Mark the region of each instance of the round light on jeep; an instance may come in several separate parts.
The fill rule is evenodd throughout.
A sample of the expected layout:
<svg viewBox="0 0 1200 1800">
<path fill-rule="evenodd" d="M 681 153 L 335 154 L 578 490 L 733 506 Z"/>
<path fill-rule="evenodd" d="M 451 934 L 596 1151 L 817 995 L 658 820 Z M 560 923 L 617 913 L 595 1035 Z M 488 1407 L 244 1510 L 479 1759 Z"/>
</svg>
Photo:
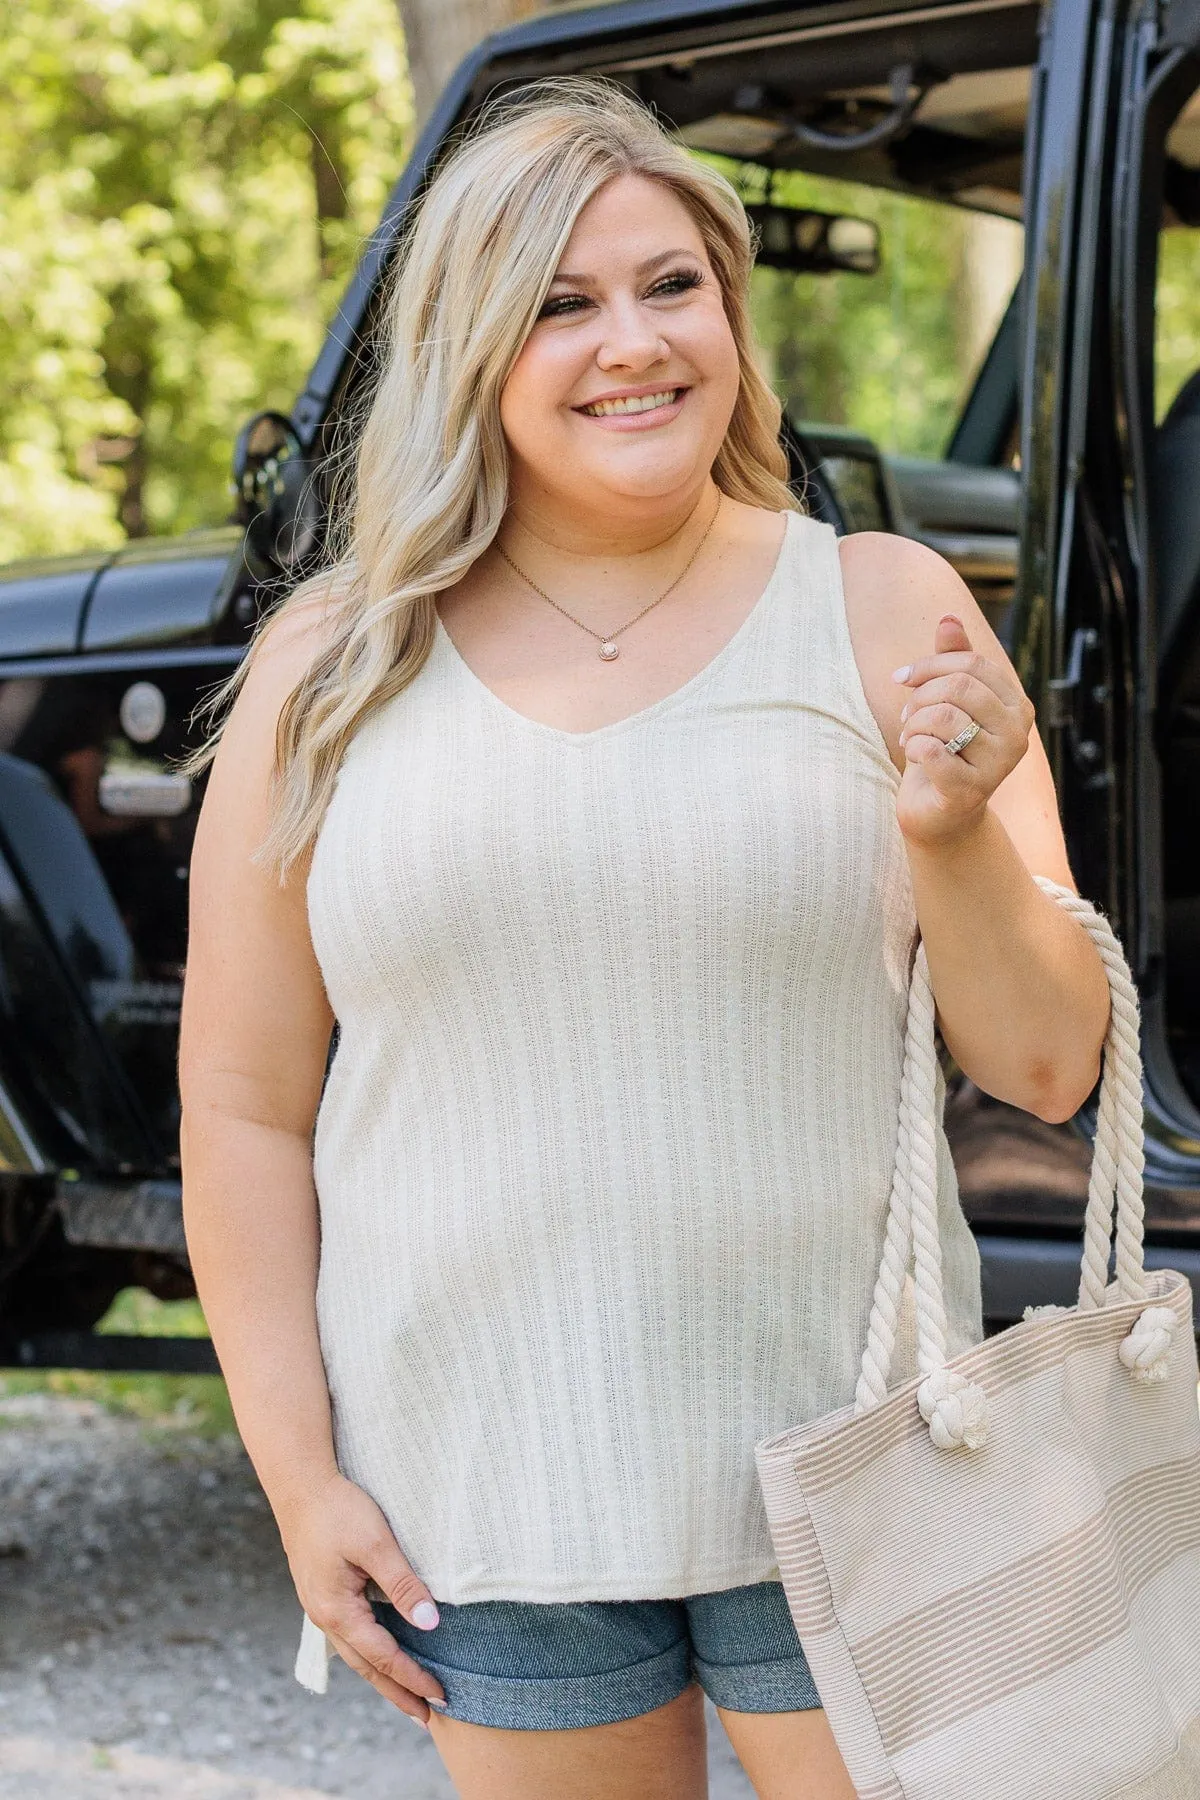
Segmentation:
<svg viewBox="0 0 1200 1800">
<path fill-rule="evenodd" d="M 160 734 L 166 719 L 166 700 L 159 687 L 148 681 L 139 681 L 129 686 L 120 701 L 119 718 L 123 732 L 132 741 L 141 744 L 150 742 Z"/>
</svg>

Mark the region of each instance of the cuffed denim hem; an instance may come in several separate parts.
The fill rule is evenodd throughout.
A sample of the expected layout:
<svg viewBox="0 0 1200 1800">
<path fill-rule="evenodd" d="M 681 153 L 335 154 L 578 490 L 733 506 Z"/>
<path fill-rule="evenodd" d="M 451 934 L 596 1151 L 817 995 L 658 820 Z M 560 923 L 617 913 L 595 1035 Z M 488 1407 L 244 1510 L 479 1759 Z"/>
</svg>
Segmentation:
<svg viewBox="0 0 1200 1800">
<path fill-rule="evenodd" d="M 448 1704 L 433 1710 L 440 1716 L 506 1729 L 567 1729 L 607 1724 L 635 1717 L 670 1702 L 686 1689 L 691 1679 L 687 1638 L 657 1655 L 620 1669 L 569 1677 L 543 1677 L 491 1676 L 456 1668 L 422 1655 L 413 1657 L 441 1682 Z"/>
<path fill-rule="evenodd" d="M 746 1714 L 810 1710 L 822 1705 L 779 1582 L 766 1581 L 733 1589 L 672 1599 L 622 1602 L 528 1603 L 508 1600 L 442 1605 L 440 1622 L 430 1633 L 420 1631 L 385 1601 L 371 1599 L 373 1614 L 413 1659 L 439 1679 L 448 1701 L 442 1715 L 508 1729 L 553 1730 L 608 1724 L 640 1716 L 674 1700 L 696 1679 L 715 1705 Z"/>
<path fill-rule="evenodd" d="M 817 1709 L 822 1705 L 806 1659 L 802 1655 L 769 1662 L 734 1665 L 715 1664 L 693 1657 L 694 1674 L 714 1705 L 733 1711 L 749 1713 L 768 1713 Z"/>
</svg>

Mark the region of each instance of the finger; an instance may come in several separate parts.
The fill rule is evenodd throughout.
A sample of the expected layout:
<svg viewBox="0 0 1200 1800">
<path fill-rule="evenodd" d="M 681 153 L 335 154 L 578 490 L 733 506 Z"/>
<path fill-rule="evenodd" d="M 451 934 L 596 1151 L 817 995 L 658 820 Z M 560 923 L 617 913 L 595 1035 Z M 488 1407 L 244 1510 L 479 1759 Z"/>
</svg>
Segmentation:
<svg viewBox="0 0 1200 1800">
<path fill-rule="evenodd" d="M 948 752 L 944 741 L 938 737 L 926 734 L 921 734 L 908 739 L 904 747 L 907 762 L 918 765 L 940 791 L 948 797 L 956 796 L 961 798 L 977 794 L 981 778 L 979 770 L 968 761 L 966 751 L 955 753 Z"/>
<path fill-rule="evenodd" d="M 1005 667 L 973 651 L 956 651 L 925 657 L 894 671 L 893 678 L 902 685 L 916 688 L 933 679 L 959 674 L 969 675 L 987 687 L 1006 704 L 1016 704 L 1024 692 Z"/>
<path fill-rule="evenodd" d="M 935 629 L 934 646 L 935 653 L 947 653 L 972 650 L 971 643 L 961 619 L 952 612 L 942 616 Z"/>
<path fill-rule="evenodd" d="M 423 1630 L 432 1630 L 439 1621 L 438 1608 L 432 1595 L 403 1556 L 394 1538 L 388 1533 L 382 1533 L 370 1546 L 363 1567 L 396 1609 L 411 1623 Z"/>
<path fill-rule="evenodd" d="M 915 736 L 933 736 L 946 743 L 975 723 L 971 716 L 960 708 L 949 704 L 941 704 L 929 707 L 921 707 L 911 716 L 899 736 L 900 746 L 906 746 L 909 739 Z M 979 743 L 983 730 L 972 742 Z"/>
<path fill-rule="evenodd" d="M 423 1700 L 444 1702 L 446 1697 L 440 1681 L 418 1661 L 402 1649 L 393 1634 L 377 1621 L 368 1606 L 366 1617 L 342 1618 L 335 1634 L 345 1641 L 357 1656 L 385 1680 L 409 1691 Z"/>
<path fill-rule="evenodd" d="M 933 678 L 914 689 L 901 712 L 901 726 L 912 720 L 919 709 L 948 704 L 954 706 L 989 730 L 999 732 L 1005 729 L 1015 712 L 995 692 L 973 676 L 962 672 Z"/>
<path fill-rule="evenodd" d="M 338 1654 L 351 1669 L 399 1709 L 422 1724 L 427 1724 L 430 1714 L 430 1708 L 422 1696 L 382 1672 L 359 1653 L 349 1641 L 336 1632 L 327 1632 L 328 1636 Z"/>
</svg>

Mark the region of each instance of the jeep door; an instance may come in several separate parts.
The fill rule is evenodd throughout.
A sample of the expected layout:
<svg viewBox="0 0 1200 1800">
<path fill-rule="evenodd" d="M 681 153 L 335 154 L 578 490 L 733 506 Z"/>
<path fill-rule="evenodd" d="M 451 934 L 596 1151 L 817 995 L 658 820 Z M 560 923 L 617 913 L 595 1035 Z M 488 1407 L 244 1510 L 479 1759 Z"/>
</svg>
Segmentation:
<svg viewBox="0 0 1200 1800">
<path fill-rule="evenodd" d="M 1089 93 L 1073 151 L 1049 137 L 1055 104 L 1048 93 L 1036 217 L 1043 246 L 1043 280 L 1026 335 L 1026 452 L 1028 467 L 1022 609 L 1027 662 L 1048 732 L 1074 869 L 1083 889 L 1107 907 L 1126 943 L 1142 999 L 1147 1133 L 1146 1220 L 1154 1257 L 1184 1267 L 1200 1248 L 1200 993 L 1195 971 L 1200 943 L 1200 857 L 1196 853 L 1200 728 L 1200 412 L 1200 312 L 1194 302 L 1200 263 L 1200 30 L 1194 6 L 1099 10 L 1089 48 Z"/>
</svg>

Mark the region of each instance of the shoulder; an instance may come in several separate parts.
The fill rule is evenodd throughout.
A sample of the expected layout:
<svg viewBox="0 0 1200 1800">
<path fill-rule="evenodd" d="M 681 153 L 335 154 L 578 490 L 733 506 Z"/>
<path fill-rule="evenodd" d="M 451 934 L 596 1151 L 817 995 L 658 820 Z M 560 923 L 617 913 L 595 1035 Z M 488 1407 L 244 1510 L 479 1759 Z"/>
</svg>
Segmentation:
<svg viewBox="0 0 1200 1800">
<path fill-rule="evenodd" d="M 897 533 L 866 531 L 840 538 L 838 548 L 847 603 L 886 629 L 890 621 L 903 621 L 905 628 L 936 623 L 950 605 L 957 613 L 964 596 L 970 609 L 976 605 L 960 576 L 943 556 L 917 540 Z"/>
<path fill-rule="evenodd" d="M 260 626 L 237 676 L 235 693 L 220 730 L 209 786 L 220 791 L 232 781 L 235 787 L 266 787 L 275 762 L 278 724 L 285 705 L 334 639 L 334 603 L 325 582 L 317 590 L 301 589 L 280 604 Z"/>
<path fill-rule="evenodd" d="M 261 687 L 267 688 L 301 679 L 320 657 L 331 642 L 336 628 L 336 600 L 327 583 L 312 591 L 307 585 L 277 606 L 262 624 L 252 647 L 253 666 Z"/>
<path fill-rule="evenodd" d="M 853 636 L 869 637 L 883 661 L 898 653 L 887 668 L 912 660 L 914 655 L 925 654 L 938 621 L 949 611 L 959 618 L 976 648 L 993 659 L 1010 663 L 989 622 L 963 579 L 943 556 L 917 540 L 895 533 L 859 532 L 838 540 L 846 609 Z"/>
<path fill-rule="evenodd" d="M 225 726 L 225 734 L 273 736 L 278 717 L 290 696 L 315 666 L 334 639 L 336 600 L 331 597 L 327 584 L 312 592 L 306 585 L 269 614 L 259 628 L 247 654 L 245 671 Z"/>
<path fill-rule="evenodd" d="M 898 743 L 901 709 L 908 695 L 893 679 L 893 670 L 932 652 L 937 623 L 947 612 L 957 615 L 977 652 L 1012 666 L 968 586 L 945 558 L 919 541 L 894 533 L 861 531 L 838 540 L 847 623 L 864 692 L 898 766 L 904 766 Z"/>
</svg>

